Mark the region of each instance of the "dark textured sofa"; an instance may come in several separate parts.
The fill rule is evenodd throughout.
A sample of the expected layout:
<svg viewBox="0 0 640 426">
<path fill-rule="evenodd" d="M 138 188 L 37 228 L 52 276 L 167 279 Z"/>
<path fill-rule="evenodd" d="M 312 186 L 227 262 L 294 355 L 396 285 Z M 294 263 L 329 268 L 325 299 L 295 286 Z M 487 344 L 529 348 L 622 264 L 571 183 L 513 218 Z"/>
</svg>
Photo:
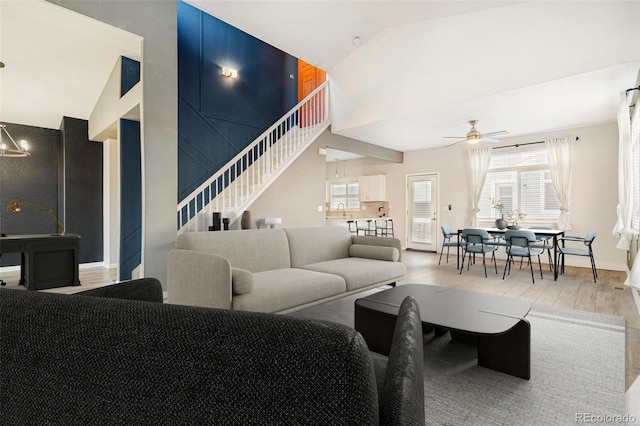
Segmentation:
<svg viewBox="0 0 640 426">
<path fill-rule="evenodd" d="M 223 425 L 282 424 L 373 425 L 378 423 L 403 425 L 424 424 L 423 377 L 416 375 L 415 358 L 391 354 L 379 394 L 373 364 L 364 340 L 354 329 L 334 323 L 286 316 L 155 303 L 162 294 L 160 283 L 153 279 L 143 279 L 70 295 L 0 289 L 0 418 L 3 424 L 46 424 L 50 425 L 99 424 L 196 424 Z M 419 350 L 421 367 L 422 339 L 416 347 L 415 337 L 422 325 L 415 321 L 416 303 L 407 298 L 404 314 L 398 315 L 398 334 L 392 343 L 405 353 Z"/>
</svg>

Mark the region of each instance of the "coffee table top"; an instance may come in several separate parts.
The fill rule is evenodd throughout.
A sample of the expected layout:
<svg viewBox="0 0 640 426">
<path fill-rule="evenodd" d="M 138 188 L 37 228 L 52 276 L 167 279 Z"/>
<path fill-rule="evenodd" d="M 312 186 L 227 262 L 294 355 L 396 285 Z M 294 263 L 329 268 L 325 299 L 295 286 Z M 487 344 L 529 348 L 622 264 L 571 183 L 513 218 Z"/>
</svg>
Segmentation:
<svg viewBox="0 0 640 426">
<path fill-rule="evenodd" d="M 404 284 L 382 291 L 361 299 L 356 300 L 356 305 L 381 312 L 397 315 L 400 304 L 406 296 L 412 296 L 418 303 L 421 315 L 421 320 L 425 324 L 479 334 L 501 334 L 511 329 L 528 314 L 532 306 L 530 302 L 506 297 L 445 287 L 422 284 Z"/>
</svg>

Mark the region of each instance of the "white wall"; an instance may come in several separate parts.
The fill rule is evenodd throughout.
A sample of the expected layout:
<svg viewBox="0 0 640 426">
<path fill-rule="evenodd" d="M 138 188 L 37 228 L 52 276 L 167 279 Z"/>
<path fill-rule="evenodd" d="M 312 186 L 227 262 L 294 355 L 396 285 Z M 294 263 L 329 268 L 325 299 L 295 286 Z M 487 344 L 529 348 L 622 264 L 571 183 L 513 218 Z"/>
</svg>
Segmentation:
<svg viewBox="0 0 640 426">
<path fill-rule="evenodd" d="M 568 234 L 585 235 L 590 229 L 597 229 L 598 233 L 594 246 L 597 268 L 620 270 L 626 270 L 626 253 L 615 248 L 617 241 L 610 233 L 616 221 L 617 189 L 617 126 L 612 123 L 608 124 L 566 130 L 515 138 L 504 139 L 500 145 L 541 141 L 548 138 L 569 135 L 579 136 L 579 140 L 575 146 L 575 153 L 571 209 L 572 229 Z M 453 210 L 439 213 L 439 224 L 447 224 L 455 229 L 471 225 L 471 206 L 466 159 L 467 144 L 460 144 L 449 148 L 445 148 L 406 152 L 403 164 L 393 164 L 370 158 L 346 161 L 347 174 L 352 176 L 380 174 L 386 174 L 387 193 L 390 206 L 389 215 L 394 218 L 397 236 L 406 245 L 405 194 L 404 188 L 406 174 L 438 172 L 440 177 L 439 200 L 441 206 L 451 204 Z M 589 267 L 588 259 L 567 257 L 566 264 Z M 330 181 L 335 174 L 335 164 L 328 164 L 325 177 Z"/>
<path fill-rule="evenodd" d="M 305 151 L 249 208 L 253 221 L 267 217 L 282 217 L 282 227 L 325 226 L 325 174 L 326 168 L 325 157 L 318 154 L 318 148 L 323 146 L 323 136 L 327 134 L 328 130 L 315 140 Z M 239 229 L 240 225 L 238 220 L 231 228 Z M 317 211 L 319 206 L 322 211 Z"/>
<path fill-rule="evenodd" d="M 103 142 L 103 198 L 104 218 L 103 222 L 104 260 L 105 266 L 110 267 L 119 267 L 119 254 L 120 214 L 120 192 L 119 169 L 119 141 L 115 139 L 108 139 Z"/>
<path fill-rule="evenodd" d="M 176 232 L 177 177 L 177 0 L 124 1 L 120 0 L 47 0 L 56 4 L 143 37 L 143 49 L 141 69 L 141 80 L 144 86 L 141 115 L 142 130 L 144 203 L 143 208 L 143 276 L 158 278 L 166 290 L 166 269 L 168 253 L 175 245 Z"/>
</svg>

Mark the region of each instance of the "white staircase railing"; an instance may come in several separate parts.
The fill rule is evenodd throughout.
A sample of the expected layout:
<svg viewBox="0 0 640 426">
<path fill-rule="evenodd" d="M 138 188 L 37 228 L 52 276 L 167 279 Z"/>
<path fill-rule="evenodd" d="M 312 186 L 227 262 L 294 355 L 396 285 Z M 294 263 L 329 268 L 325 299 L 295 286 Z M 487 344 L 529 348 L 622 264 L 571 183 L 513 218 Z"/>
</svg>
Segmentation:
<svg viewBox="0 0 640 426">
<path fill-rule="evenodd" d="M 212 223 L 212 212 L 219 212 L 233 224 L 242 214 L 286 169 L 329 125 L 328 81 L 326 81 L 286 114 L 182 201 L 177 205 L 177 216 L 178 232 L 206 231 Z"/>
</svg>

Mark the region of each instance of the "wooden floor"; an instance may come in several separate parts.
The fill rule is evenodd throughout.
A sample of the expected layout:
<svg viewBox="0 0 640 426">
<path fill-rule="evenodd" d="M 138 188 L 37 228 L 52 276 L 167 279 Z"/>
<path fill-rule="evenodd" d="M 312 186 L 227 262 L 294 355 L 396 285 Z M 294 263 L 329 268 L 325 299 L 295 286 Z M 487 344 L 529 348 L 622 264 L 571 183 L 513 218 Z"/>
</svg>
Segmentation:
<svg viewBox="0 0 640 426">
<path fill-rule="evenodd" d="M 443 258 L 442 265 L 438 265 L 438 254 L 412 251 L 402 253 L 402 261 L 407 265 L 407 274 L 402 283 L 421 283 L 452 287 L 500 295 L 527 300 L 533 303 L 626 317 L 626 373 L 625 377 L 627 390 L 640 374 L 640 317 L 630 288 L 617 289 L 627 276 L 624 272 L 598 270 L 599 277 L 597 287 L 593 282 L 590 269 L 567 267 L 565 274 L 555 281 L 547 266 L 543 269 L 544 279 L 540 280 L 537 274 L 535 284 L 531 284 L 531 276 L 528 268 L 513 267 L 511 275 L 502 281 L 502 270 L 505 261 L 498 260 L 499 275 L 496 275 L 492 264 L 488 264 L 488 278 L 485 278 L 481 262 L 471 266 L 469 271 L 458 274 L 455 255 L 451 256 L 447 264 Z M 52 289 L 47 291 L 61 293 L 71 293 L 116 282 L 116 271 L 98 267 L 80 269 L 80 279 L 83 286 Z M 0 278 L 7 282 L 7 287 L 22 288 L 18 285 L 19 271 L 0 272 Z"/>
<path fill-rule="evenodd" d="M 630 288 L 621 285 L 626 278 L 626 272 L 598 270 L 598 285 L 594 284 L 590 269 L 583 268 L 567 267 L 564 275 L 559 276 L 558 281 L 554 281 L 548 265 L 542 262 L 544 279 L 540 280 L 539 270 L 534 269 L 536 280 L 532 285 L 530 271 L 526 264 L 519 270 L 519 264 L 512 266 L 511 273 L 502 281 L 502 276 L 505 261 L 497 259 L 498 276 L 492 263 L 487 263 L 488 278 L 485 278 L 482 264 L 480 260 L 467 271 L 466 264 L 462 274 L 456 269 L 456 254 L 451 255 L 446 264 L 446 251 L 441 264 L 438 265 L 439 254 L 414 251 L 407 251 L 402 253 L 402 260 L 407 267 L 407 274 L 401 283 L 423 283 L 475 291 L 522 299 L 538 304 L 626 317 L 625 376 L 626 390 L 640 374 L 640 316 Z"/>
</svg>

